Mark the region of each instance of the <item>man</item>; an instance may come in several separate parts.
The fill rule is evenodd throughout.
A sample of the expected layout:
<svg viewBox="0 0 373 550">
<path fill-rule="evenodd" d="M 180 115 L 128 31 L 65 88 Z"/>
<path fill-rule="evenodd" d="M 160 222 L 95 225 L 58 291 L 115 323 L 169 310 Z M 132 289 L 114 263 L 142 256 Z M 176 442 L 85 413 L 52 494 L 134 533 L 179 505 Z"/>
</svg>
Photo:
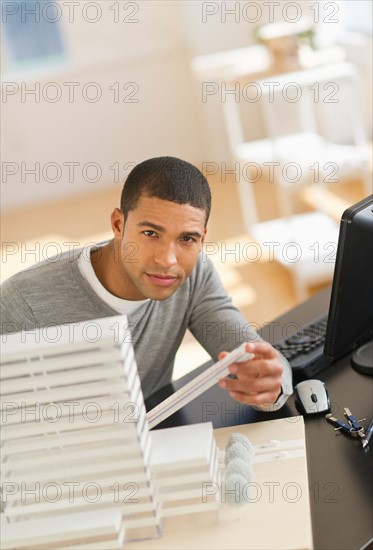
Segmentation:
<svg viewBox="0 0 373 550">
<path fill-rule="evenodd" d="M 121 314 L 128 316 L 143 393 L 147 397 L 171 380 L 175 354 L 188 328 L 214 359 L 220 358 L 243 342 L 250 341 L 245 348 L 256 356 L 252 360 L 230 365 L 230 371 L 235 377 L 222 379 L 219 384 L 228 390 L 237 401 L 264 409 L 281 407 L 292 392 L 291 371 L 287 361 L 268 343 L 261 341 L 228 297 L 210 261 L 201 254 L 211 207 L 211 195 L 207 180 L 199 170 L 187 162 L 171 157 L 161 157 L 147 160 L 135 167 L 128 176 L 122 192 L 120 208 L 115 208 L 111 216 L 113 239 L 109 242 L 37 264 L 7 280 L 2 286 L 1 313 L 2 333 L 76 322 Z"/>
</svg>

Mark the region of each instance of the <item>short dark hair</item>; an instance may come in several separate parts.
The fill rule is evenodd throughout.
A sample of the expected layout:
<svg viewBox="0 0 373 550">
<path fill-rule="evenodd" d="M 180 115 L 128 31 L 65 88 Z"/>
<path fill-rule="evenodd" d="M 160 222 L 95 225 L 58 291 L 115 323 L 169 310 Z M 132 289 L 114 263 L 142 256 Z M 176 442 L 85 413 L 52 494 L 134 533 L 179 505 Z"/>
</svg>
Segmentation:
<svg viewBox="0 0 373 550">
<path fill-rule="evenodd" d="M 141 196 L 152 197 L 181 204 L 188 204 L 194 207 L 205 210 L 206 217 L 205 222 L 206 226 L 210 214 L 211 206 L 211 191 L 206 178 L 195 166 L 178 158 L 167 156 L 148 159 L 142 162 L 133 168 L 127 178 L 122 191 L 120 205 L 122 212 L 126 215 L 130 211 L 135 209 Z"/>
</svg>

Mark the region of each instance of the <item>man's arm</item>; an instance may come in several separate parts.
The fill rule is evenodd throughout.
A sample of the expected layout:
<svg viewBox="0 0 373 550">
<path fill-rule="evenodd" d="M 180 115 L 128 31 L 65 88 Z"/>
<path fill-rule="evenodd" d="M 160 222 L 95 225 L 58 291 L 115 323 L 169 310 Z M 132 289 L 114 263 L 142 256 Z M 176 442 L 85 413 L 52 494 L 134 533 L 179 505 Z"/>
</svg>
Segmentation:
<svg viewBox="0 0 373 550">
<path fill-rule="evenodd" d="M 231 374 L 235 374 L 236 379 L 224 379 L 226 389 L 232 392 L 232 396 L 238 401 L 249 404 L 261 410 L 276 410 L 283 406 L 287 399 L 292 393 L 292 374 L 290 365 L 285 358 L 281 355 L 268 343 L 263 341 L 249 323 L 233 305 L 222 284 L 216 271 L 207 258 L 201 270 L 200 265 L 193 296 L 192 311 L 189 324 L 189 328 L 195 337 L 214 359 L 221 357 L 221 352 L 229 352 L 244 342 L 250 342 L 249 350 L 255 354 L 255 359 L 242 363 L 237 363 L 231 366 Z"/>
<path fill-rule="evenodd" d="M 34 317 L 30 308 L 13 282 L 9 278 L 0 287 L 1 296 L 0 305 L 0 333 L 2 334 L 18 332 L 22 330 L 30 330 L 36 326 L 36 322 Z"/>
</svg>

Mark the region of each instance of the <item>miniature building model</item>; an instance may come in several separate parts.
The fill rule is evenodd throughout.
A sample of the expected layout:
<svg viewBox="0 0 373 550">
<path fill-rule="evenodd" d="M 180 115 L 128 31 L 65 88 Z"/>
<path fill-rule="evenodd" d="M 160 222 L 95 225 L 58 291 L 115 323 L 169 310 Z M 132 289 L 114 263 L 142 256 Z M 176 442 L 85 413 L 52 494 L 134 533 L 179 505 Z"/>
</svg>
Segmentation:
<svg viewBox="0 0 373 550">
<path fill-rule="evenodd" d="M 217 510 L 217 500 L 211 496 L 202 500 L 202 484 L 208 480 L 216 484 L 219 480 L 218 457 L 218 451 L 213 432 L 211 423 L 207 422 L 199 424 L 170 428 L 151 432 L 152 444 L 152 450 L 150 465 L 156 492 L 156 499 L 160 507 L 160 514 L 162 518 L 194 513 L 203 513 Z"/>
<path fill-rule="evenodd" d="M 1 452 L 3 513 L 1 519 L 3 549 L 27 548 L 40 550 L 48 548 L 111 549 L 122 548 L 127 542 L 162 536 L 162 517 L 216 510 L 219 503 L 213 499 L 203 504 L 200 497 L 201 482 L 215 482 L 219 475 L 216 448 L 211 423 L 149 432 L 142 392 L 126 317 L 119 316 L 75 324 L 52 327 L 3 336 L 1 367 L 2 421 Z"/>
</svg>

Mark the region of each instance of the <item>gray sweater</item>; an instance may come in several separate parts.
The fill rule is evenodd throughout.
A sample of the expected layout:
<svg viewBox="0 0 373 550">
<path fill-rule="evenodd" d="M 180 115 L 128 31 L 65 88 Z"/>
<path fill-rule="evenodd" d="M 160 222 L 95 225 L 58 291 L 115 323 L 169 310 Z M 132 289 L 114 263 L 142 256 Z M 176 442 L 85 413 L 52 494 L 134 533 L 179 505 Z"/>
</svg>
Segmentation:
<svg viewBox="0 0 373 550">
<path fill-rule="evenodd" d="M 224 288 L 215 269 L 207 257 L 200 255 L 192 274 L 171 297 L 163 301 L 149 300 L 128 316 L 139 374 L 145 398 L 171 380 L 175 355 L 188 328 L 215 361 L 220 351 L 231 351 L 244 341 L 259 340 L 258 336 L 241 314 L 233 305 Z M 1 284 L 1 334 L 113 316 L 118 314 L 97 295 L 80 272 L 77 260 L 81 250 L 64 254 L 54 261 L 49 259 L 15 275 Z M 283 383 L 283 393 L 274 408 L 280 408 L 292 391 L 291 370 L 286 360 L 282 357 L 284 366 Z"/>
</svg>

